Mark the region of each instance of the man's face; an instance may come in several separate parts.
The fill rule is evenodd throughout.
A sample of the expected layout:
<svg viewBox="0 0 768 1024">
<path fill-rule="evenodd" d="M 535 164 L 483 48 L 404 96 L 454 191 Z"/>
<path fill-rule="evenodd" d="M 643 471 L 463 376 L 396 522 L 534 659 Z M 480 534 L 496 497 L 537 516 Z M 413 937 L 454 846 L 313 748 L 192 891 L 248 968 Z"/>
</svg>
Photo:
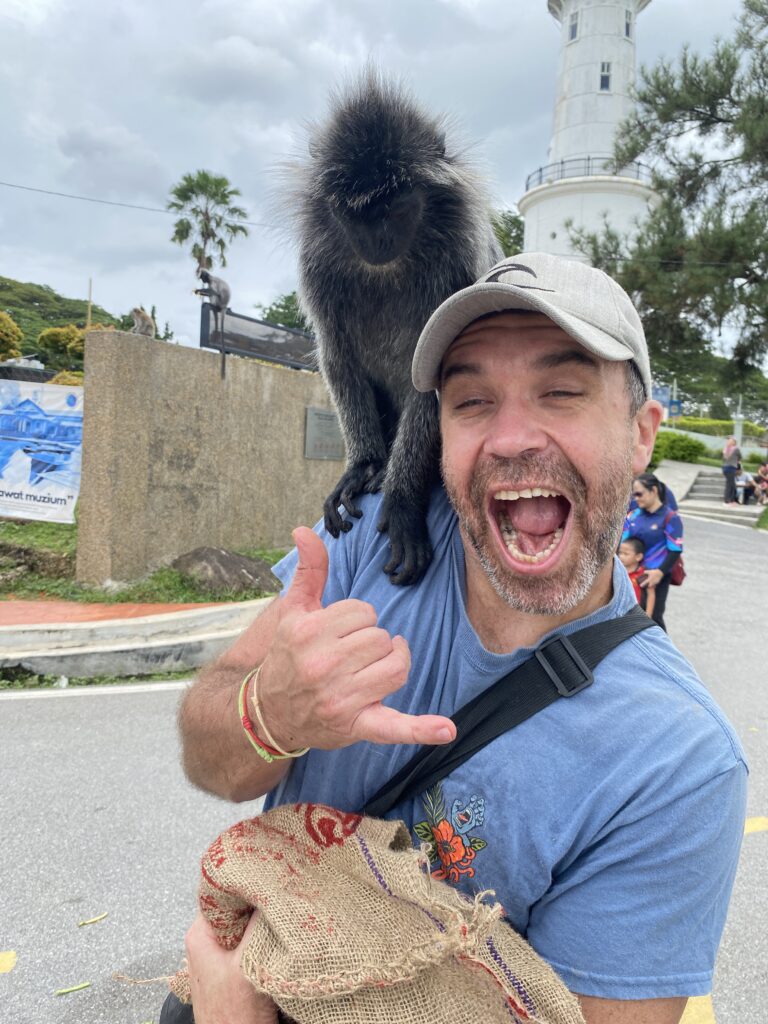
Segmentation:
<svg viewBox="0 0 768 1024">
<path fill-rule="evenodd" d="M 440 416 L 443 449 L 442 468 L 446 489 L 458 515 L 467 552 L 476 556 L 497 594 L 510 606 L 529 614 L 560 615 L 571 610 L 587 596 L 616 551 L 632 476 L 646 467 L 659 417 L 657 403 L 647 403 L 634 419 L 630 419 L 625 366 L 594 357 L 542 314 L 501 314 L 474 322 L 456 339 L 444 358 L 441 371 Z"/>
</svg>

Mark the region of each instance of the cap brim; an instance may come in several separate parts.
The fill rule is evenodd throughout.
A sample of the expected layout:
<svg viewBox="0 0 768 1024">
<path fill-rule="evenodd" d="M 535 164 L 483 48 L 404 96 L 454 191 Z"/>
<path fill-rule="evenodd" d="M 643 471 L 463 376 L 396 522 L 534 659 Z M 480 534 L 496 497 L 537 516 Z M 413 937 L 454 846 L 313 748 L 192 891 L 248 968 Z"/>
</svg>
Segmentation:
<svg viewBox="0 0 768 1024">
<path fill-rule="evenodd" d="M 436 310 L 423 330 L 415 351 L 412 368 L 413 384 L 417 391 L 425 392 L 438 388 L 441 362 L 448 348 L 468 325 L 483 316 L 513 309 L 528 310 L 544 314 L 576 341 L 598 357 L 611 361 L 626 361 L 634 358 L 630 349 L 608 334 L 575 316 L 564 312 L 548 302 L 541 294 L 499 282 L 488 282 L 474 285 L 453 295 Z"/>
</svg>

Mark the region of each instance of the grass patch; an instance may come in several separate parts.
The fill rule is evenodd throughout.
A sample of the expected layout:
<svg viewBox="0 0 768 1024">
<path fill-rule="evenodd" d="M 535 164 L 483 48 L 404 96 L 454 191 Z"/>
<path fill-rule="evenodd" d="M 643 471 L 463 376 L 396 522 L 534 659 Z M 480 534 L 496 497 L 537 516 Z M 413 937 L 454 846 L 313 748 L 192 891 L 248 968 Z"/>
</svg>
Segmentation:
<svg viewBox="0 0 768 1024">
<path fill-rule="evenodd" d="M 185 604 L 245 601 L 265 596 L 266 592 L 261 590 L 233 591 L 213 591 L 202 586 L 190 577 L 168 567 L 160 569 L 144 579 L 117 589 L 108 589 L 77 583 L 74 578 L 74 561 L 77 545 L 77 524 L 66 524 L 0 519 L 0 542 L 31 551 L 67 556 L 73 561 L 54 577 L 50 564 L 33 564 L 29 570 L 0 583 L 0 601 L 5 595 L 28 600 L 55 599 L 88 603 L 160 603 Z M 275 565 L 286 552 L 280 549 L 250 548 L 237 553 Z M 14 552 L 6 558 L 0 555 L 0 571 L 12 569 L 9 558 L 18 560 L 19 552 Z M 276 580 L 273 593 L 280 588 Z M 53 560 L 38 558 L 37 562 Z"/>
<path fill-rule="evenodd" d="M 755 524 L 756 528 L 764 530 L 768 530 L 768 507 L 765 507 L 762 513 L 759 518 Z"/>
<path fill-rule="evenodd" d="M 107 589 L 81 584 L 70 578 L 53 578 L 29 573 L 3 584 L 1 597 L 12 595 L 17 599 L 38 600 L 49 598 L 88 603 L 157 603 L 182 604 L 226 602 L 240 602 L 265 596 L 266 592 L 258 590 L 232 591 L 212 591 L 202 587 L 194 580 L 170 568 L 162 568 L 145 579 L 118 589 Z M 276 579 L 274 593 L 280 588 Z"/>
<path fill-rule="evenodd" d="M 42 689 L 55 688 L 60 677 L 56 675 L 37 674 L 18 667 L 0 667 L 0 690 L 21 689 Z M 72 677 L 68 679 L 68 686 L 98 686 L 166 681 L 187 678 L 194 674 L 194 670 L 189 669 L 182 671 L 159 673 L 150 675 L 128 676 Z"/>
<path fill-rule="evenodd" d="M 0 541 L 19 546 L 57 552 L 74 556 L 76 552 L 77 540 L 77 524 L 65 524 L 31 521 L 20 521 L 0 519 Z"/>
</svg>

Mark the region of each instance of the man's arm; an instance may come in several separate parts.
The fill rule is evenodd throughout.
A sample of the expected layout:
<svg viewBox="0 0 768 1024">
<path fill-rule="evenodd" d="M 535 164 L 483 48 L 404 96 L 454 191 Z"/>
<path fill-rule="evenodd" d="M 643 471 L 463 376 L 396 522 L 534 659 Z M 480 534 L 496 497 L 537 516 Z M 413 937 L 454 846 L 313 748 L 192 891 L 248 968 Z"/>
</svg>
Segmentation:
<svg viewBox="0 0 768 1024">
<path fill-rule="evenodd" d="M 375 743 L 434 744 L 450 742 L 456 735 L 452 720 L 436 715 L 409 716 L 384 705 L 382 700 L 405 684 L 411 662 L 407 641 L 378 627 L 375 610 L 365 602 L 349 599 L 323 607 L 321 600 L 328 573 L 328 556 L 321 538 L 304 527 L 293 534 L 299 551 L 299 563 L 289 590 L 256 619 L 231 648 L 199 676 L 182 701 L 179 718 L 185 772 L 194 784 L 227 799 L 251 800 L 273 788 L 285 773 L 290 761 L 266 762 L 253 750 L 243 730 L 236 705 L 244 675 L 260 664 L 258 695 L 262 718 L 275 742 L 284 750 L 314 747 L 334 750 L 365 739 Z M 250 718 L 255 722 L 251 695 Z"/>
<path fill-rule="evenodd" d="M 586 1024 L 678 1024 L 683 1014 L 687 1001 L 684 997 L 625 1001 L 599 998 L 577 994 Z"/>
</svg>

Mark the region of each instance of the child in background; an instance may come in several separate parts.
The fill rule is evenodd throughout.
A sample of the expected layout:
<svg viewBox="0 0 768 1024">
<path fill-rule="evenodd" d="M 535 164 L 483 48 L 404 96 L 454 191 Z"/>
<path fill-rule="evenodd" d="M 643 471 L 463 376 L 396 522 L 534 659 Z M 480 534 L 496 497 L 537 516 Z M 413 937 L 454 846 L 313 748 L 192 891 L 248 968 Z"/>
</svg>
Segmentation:
<svg viewBox="0 0 768 1024">
<path fill-rule="evenodd" d="M 636 537 L 628 537 L 619 545 L 618 556 L 627 571 L 637 599 L 641 603 L 642 594 L 640 583 L 645 571 L 643 564 L 645 549 L 643 541 Z M 655 600 L 655 592 L 650 588 L 647 593 L 645 610 L 649 617 L 652 617 Z"/>
</svg>

